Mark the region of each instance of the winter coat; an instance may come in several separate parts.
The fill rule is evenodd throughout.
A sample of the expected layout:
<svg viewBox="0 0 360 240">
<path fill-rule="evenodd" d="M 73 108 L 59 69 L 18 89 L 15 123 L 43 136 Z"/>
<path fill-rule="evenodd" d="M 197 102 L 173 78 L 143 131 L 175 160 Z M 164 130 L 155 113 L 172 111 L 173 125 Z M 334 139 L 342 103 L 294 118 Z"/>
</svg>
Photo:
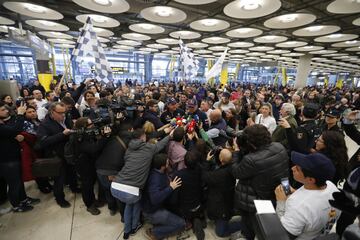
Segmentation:
<svg viewBox="0 0 360 240">
<path fill-rule="evenodd" d="M 134 139 L 130 141 L 128 148 L 125 154 L 125 164 L 123 168 L 118 173 L 115 178 L 115 182 L 140 188 L 140 189 L 144 189 L 145 184 L 148 177 L 153 157 L 156 154 L 163 150 L 168 143 L 170 138 L 169 135 L 163 139 L 155 144 L 147 143 L 139 139 Z"/>
<path fill-rule="evenodd" d="M 281 178 L 288 177 L 289 173 L 289 158 L 286 150 L 283 145 L 274 142 L 259 149 L 255 152 L 249 153 L 237 162 L 233 164 L 232 169 L 233 176 L 237 179 L 239 179 L 235 189 L 235 201 L 234 205 L 236 210 L 248 212 L 255 212 L 254 200 L 256 199 L 271 200 L 275 202 L 275 197 L 274 190 L 281 182 Z"/>
</svg>

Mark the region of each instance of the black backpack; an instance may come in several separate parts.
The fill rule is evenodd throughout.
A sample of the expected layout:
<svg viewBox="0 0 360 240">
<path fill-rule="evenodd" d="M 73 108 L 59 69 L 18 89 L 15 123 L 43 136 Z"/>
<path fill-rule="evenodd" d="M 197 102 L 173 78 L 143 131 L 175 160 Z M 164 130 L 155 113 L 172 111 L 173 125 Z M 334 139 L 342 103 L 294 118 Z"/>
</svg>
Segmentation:
<svg viewBox="0 0 360 240">
<path fill-rule="evenodd" d="M 71 134 L 67 143 L 65 144 L 64 149 L 64 157 L 67 163 L 73 165 L 75 165 L 78 159 L 79 159 L 79 155 L 77 146 L 79 143 L 78 139 L 77 134 Z"/>
</svg>

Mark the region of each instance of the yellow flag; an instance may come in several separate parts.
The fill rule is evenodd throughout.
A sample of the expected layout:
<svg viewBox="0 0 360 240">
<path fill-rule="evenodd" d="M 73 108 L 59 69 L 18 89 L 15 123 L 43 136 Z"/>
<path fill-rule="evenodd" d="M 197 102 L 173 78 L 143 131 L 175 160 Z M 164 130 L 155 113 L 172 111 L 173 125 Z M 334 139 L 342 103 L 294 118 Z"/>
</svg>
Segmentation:
<svg viewBox="0 0 360 240">
<path fill-rule="evenodd" d="M 287 76 L 286 69 L 284 66 L 282 69 L 282 86 L 286 86 L 287 84 L 288 79 Z"/>
<path fill-rule="evenodd" d="M 207 62 L 208 67 L 208 71 L 210 71 L 210 70 L 213 66 L 214 65 L 214 61 L 209 59 Z M 215 82 L 215 78 L 213 77 L 211 78 L 210 78 L 208 82 L 210 86 L 213 86 Z"/>
<path fill-rule="evenodd" d="M 236 66 L 235 74 L 235 78 L 234 81 L 237 81 L 239 72 L 240 71 L 240 67 L 241 67 L 240 63 L 237 63 Z"/>
<path fill-rule="evenodd" d="M 343 87 L 343 79 L 338 79 L 336 83 L 336 87 L 340 89 Z"/>
<path fill-rule="evenodd" d="M 224 62 L 222 68 L 222 69 L 220 77 L 220 81 L 223 86 L 225 86 L 227 84 L 228 80 L 228 62 Z"/>
<path fill-rule="evenodd" d="M 329 79 L 326 77 L 325 76 L 324 83 L 324 87 L 328 87 L 328 85 Z"/>
<path fill-rule="evenodd" d="M 279 68 L 277 73 L 276 74 L 274 80 L 274 84 L 273 82 L 274 86 L 277 85 L 278 85 L 278 79 L 280 72 L 280 68 Z"/>
</svg>

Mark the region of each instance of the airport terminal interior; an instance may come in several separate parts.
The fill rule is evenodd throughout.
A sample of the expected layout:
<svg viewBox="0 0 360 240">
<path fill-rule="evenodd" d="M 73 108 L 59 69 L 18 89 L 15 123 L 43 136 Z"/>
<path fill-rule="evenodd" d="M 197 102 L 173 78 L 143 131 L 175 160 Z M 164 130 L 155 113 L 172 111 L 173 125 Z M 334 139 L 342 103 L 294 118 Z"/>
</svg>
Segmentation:
<svg viewBox="0 0 360 240">
<path fill-rule="evenodd" d="M 359 133 L 360 110 L 360 0 L 12 0 L 0 0 L 0 240 L 29 240 L 210 239 L 306 239 L 360 239 L 359 210 L 360 192 Z M 34 166 L 38 159 L 56 158 L 60 159 L 56 174 L 46 174 L 42 168 L 35 174 Z M 113 164 L 109 159 L 116 158 L 116 169 L 101 168 Z M 261 218 L 261 214 L 269 215 L 270 223 Z M 317 207 L 326 206 L 320 211 L 312 210 Z M 323 192 L 316 198 L 314 191 Z M 117 145 L 109 151 L 111 144 Z"/>
</svg>

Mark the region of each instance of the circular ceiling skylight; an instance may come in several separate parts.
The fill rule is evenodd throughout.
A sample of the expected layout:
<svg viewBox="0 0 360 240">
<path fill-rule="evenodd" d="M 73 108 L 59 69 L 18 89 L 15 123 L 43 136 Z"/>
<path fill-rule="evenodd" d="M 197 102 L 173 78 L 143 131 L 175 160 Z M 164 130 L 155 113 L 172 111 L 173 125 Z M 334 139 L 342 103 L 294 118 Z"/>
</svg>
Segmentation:
<svg viewBox="0 0 360 240">
<path fill-rule="evenodd" d="M 160 39 L 157 39 L 156 42 L 162 44 L 167 44 L 172 45 L 179 44 L 179 40 L 178 39 L 170 38 L 164 38 Z"/>
<path fill-rule="evenodd" d="M 16 23 L 12 20 L 1 16 L 0 16 L 0 25 L 12 25 Z"/>
<path fill-rule="evenodd" d="M 130 6 L 127 1 L 123 0 L 71 0 L 80 6 L 95 11 L 105 13 L 120 13 L 128 11 L 130 8 Z"/>
<path fill-rule="evenodd" d="M 143 34 L 135 33 L 125 33 L 127 34 L 122 34 L 122 37 L 128 39 L 138 41 L 146 41 L 151 39 L 151 37 Z"/>
<path fill-rule="evenodd" d="M 140 15 L 147 20 L 152 22 L 163 23 L 176 23 L 181 22 L 185 20 L 187 16 L 186 13 L 179 9 L 167 6 L 152 6 L 154 7 L 150 7 L 143 9 L 140 13 Z"/>
<path fill-rule="evenodd" d="M 284 42 L 276 44 L 276 47 L 287 48 L 301 47 L 307 45 L 307 42 L 299 41 L 286 41 L 288 42 Z"/>
<path fill-rule="evenodd" d="M 225 15 L 226 15 L 233 18 L 248 19 L 252 18 L 256 18 L 268 15 L 278 10 L 281 6 L 281 1 L 277 0 L 237 0 L 231 2 L 225 6 L 224 11 Z"/>
<path fill-rule="evenodd" d="M 285 41 L 289 38 L 283 36 L 269 35 L 260 37 L 254 39 L 254 42 L 261 43 L 276 43 Z"/>
<path fill-rule="evenodd" d="M 59 12 L 53 10 L 49 8 L 39 5 L 31 3 L 25 2 L 4 2 L 3 5 L 6 8 L 14 12 L 18 13 L 22 15 L 40 19 L 57 20 L 63 19 L 63 15 Z"/>
<path fill-rule="evenodd" d="M 239 42 L 234 42 L 227 44 L 228 47 L 239 48 L 245 48 L 254 46 L 254 44 L 249 42 L 245 42 L 237 41 Z"/>
<path fill-rule="evenodd" d="M 354 34 L 349 34 L 335 33 L 337 34 L 333 34 L 316 38 L 313 40 L 316 42 L 336 42 L 347 41 L 355 39 L 359 37 L 358 35 Z"/>
<path fill-rule="evenodd" d="M 120 25 L 120 22 L 119 22 L 115 19 L 100 15 L 94 14 L 84 14 L 76 16 L 76 20 L 80 21 L 78 22 L 86 23 L 86 22 L 89 16 L 91 18 L 93 25 L 93 26 L 100 27 L 111 28 L 116 27 Z"/>
<path fill-rule="evenodd" d="M 235 38 L 248 38 L 258 36 L 262 34 L 263 32 L 264 31 L 254 28 L 239 28 L 237 29 L 231 30 L 227 32 L 226 33 L 227 36 Z"/>
<path fill-rule="evenodd" d="M 336 32 L 340 30 L 340 28 L 339 26 L 331 25 L 315 25 L 308 27 L 299 29 L 293 32 L 293 35 L 298 36 L 305 36 L 303 37 L 312 36 L 319 36 L 329 34 Z"/>
<path fill-rule="evenodd" d="M 204 19 L 195 21 L 191 23 L 190 22 L 190 27 L 193 29 L 201 31 L 209 32 L 213 32 L 223 30 L 230 27 L 230 24 L 227 22 L 223 20 L 208 18 L 209 19 Z"/>
<path fill-rule="evenodd" d="M 222 44 L 230 42 L 230 39 L 221 37 L 207 37 L 209 38 L 205 38 L 200 41 L 211 44 Z"/>
<path fill-rule="evenodd" d="M 162 27 L 157 25 L 146 23 L 139 23 L 137 24 L 133 24 L 129 26 L 129 29 L 135 32 L 143 33 L 148 34 L 159 34 L 165 32 L 165 29 Z"/>
<path fill-rule="evenodd" d="M 70 28 L 62 24 L 56 22 L 44 20 L 26 20 L 25 23 L 36 28 L 52 31 L 68 31 L 69 29 Z"/>
<path fill-rule="evenodd" d="M 200 38 L 201 36 L 201 34 L 193 31 L 189 31 L 184 30 L 180 31 L 171 32 L 169 35 L 174 38 L 179 39 L 177 38 L 186 39 L 193 39 Z"/>
<path fill-rule="evenodd" d="M 332 13 L 341 14 L 345 14 L 356 13 L 360 12 L 360 1 L 358 0 L 335 0 L 327 6 L 327 11 Z"/>
<path fill-rule="evenodd" d="M 293 28 L 301 26 L 306 25 L 315 21 L 316 20 L 316 16 L 312 14 L 302 13 L 290 13 L 292 14 L 287 14 L 278 16 L 273 18 L 271 18 L 264 22 L 264 25 L 269 28 L 278 29 L 282 29 Z"/>
</svg>

